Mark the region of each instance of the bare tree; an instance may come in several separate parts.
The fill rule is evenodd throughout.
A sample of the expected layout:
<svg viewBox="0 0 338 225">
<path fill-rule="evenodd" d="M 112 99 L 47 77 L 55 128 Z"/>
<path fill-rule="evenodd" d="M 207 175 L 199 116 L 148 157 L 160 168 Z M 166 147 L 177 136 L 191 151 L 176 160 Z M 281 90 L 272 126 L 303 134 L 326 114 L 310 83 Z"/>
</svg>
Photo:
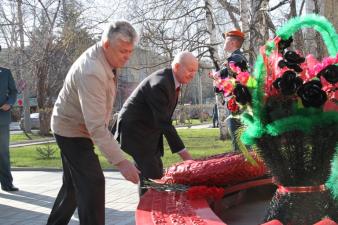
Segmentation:
<svg viewBox="0 0 338 225">
<path fill-rule="evenodd" d="M 250 5 L 249 0 L 240 0 L 240 14 L 241 28 L 242 32 L 244 32 L 246 36 L 242 46 L 243 51 L 245 54 L 248 59 L 249 57 L 250 40 L 250 36 L 249 38 L 250 32 L 250 26 L 249 22 L 250 14 Z"/>
<path fill-rule="evenodd" d="M 52 4 L 44 3 L 39 0 L 42 10 L 41 14 L 40 25 L 31 36 L 31 45 L 35 46 L 34 55 L 34 61 L 32 61 L 35 76 L 37 77 L 37 99 L 40 115 L 40 130 L 41 134 L 48 134 L 50 127 L 50 117 L 54 99 L 60 89 L 69 67 L 82 52 L 95 42 L 85 28 L 85 24 L 81 24 L 81 4 L 76 1 L 70 1 L 62 0 L 51 2 Z M 58 33 L 56 28 L 62 31 Z M 43 35 L 47 32 L 50 35 Z"/>
<path fill-rule="evenodd" d="M 238 19 L 238 15 L 240 15 L 240 9 L 236 6 L 232 4 L 226 0 L 217 0 L 219 3 L 228 14 L 234 27 L 237 29 L 240 29 L 240 25 Z M 242 5 L 242 2 L 241 3 Z"/>
<path fill-rule="evenodd" d="M 206 9 L 204 1 L 198 0 L 186 1 L 156 0 L 158 1 L 147 0 L 143 1 L 143 5 L 140 1 L 135 0 L 131 7 L 130 18 L 136 25 L 141 27 L 141 34 L 140 47 L 151 50 L 163 56 L 166 60 L 163 61 L 163 66 L 166 66 L 173 58 L 176 53 L 180 51 L 187 50 L 196 53 L 198 58 L 209 57 L 215 60 L 214 54 L 218 54 L 218 51 L 214 52 L 210 47 L 208 30 L 205 20 L 205 15 Z M 201 77 L 199 74 L 193 82 L 183 88 L 181 94 L 179 103 L 190 102 L 193 94 L 202 95 Z M 213 41 L 216 46 L 221 43 L 218 39 Z M 194 85 L 197 89 L 197 92 L 192 88 Z"/>
<path fill-rule="evenodd" d="M 216 43 L 216 25 L 214 21 L 214 16 L 212 12 L 212 10 L 211 1 L 207 0 L 205 0 L 206 21 L 207 27 L 208 32 L 210 36 L 210 48 L 209 46 L 210 55 L 214 63 L 216 70 L 220 70 L 219 61 L 219 57 L 217 53 L 218 51 Z M 218 109 L 220 134 L 220 140 L 225 140 L 227 135 L 226 117 L 224 105 L 222 104 L 224 101 L 223 95 L 215 93 L 216 105 L 217 103 Z"/>
<path fill-rule="evenodd" d="M 316 56 L 320 59 L 325 55 L 325 50 L 323 42 L 319 33 L 312 29 L 306 29 L 305 38 L 305 48 L 307 52 L 310 52 Z M 310 0 L 306 0 L 306 13 L 312 13 L 321 14 L 323 6 L 324 1 Z"/>
<path fill-rule="evenodd" d="M 81 17 L 85 10 L 83 6 L 75 0 L 18 0 L 14 1 L 6 1 L 6 5 L 0 4 L 0 29 L 1 39 L 6 41 L 8 56 L 8 65 L 14 69 L 14 73 L 17 80 L 27 80 L 25 99 L 25 104 L 29 103 L 28 96 L 37 96 L 38 109 L 40 113 L 40 132 L 44 135 L 49 134 L 50 123 L 50 114 L 54 99 L 60 89 L 67 72 L 70 66 L 77 57 L 87 48 L 95 42 L 88 30 L 89 24 Z M 29 118 L 29 106 L 26 109 L 27 118 Z"/>
<path fill-rule="evenodd" d="M 256 55 L 259 51 L 259 46 L 264 45 L 264 43 L 268 40 L 269 36 L 268 25 L 268 5 L 269 1 L 267 0 L 252 0 L 251 3 L 251 15 L 252 13 L 250 24 L 250 56 L 251 56 L 249 60 L 251 65 L 252 65 L 256 58 Z"/>
<path fill-rule="evenodd" d="M 324 4 L 324 10 L 323 15 L 327 17 L 333 24 L 336 30 L 338 30 L 338 9 L 337 11 L 338 6 L 338 2 L 334 0 L 326 0 L 321 4 Z"/>
<path fill-rule="evenodd" d="M 300 30 L 294 35 L 294 45 L 298 47 L 296 48 L 299 49 L 301 51 L 303 51 L 302 53 L 304 54 L 304 51 L 303 50 L 305 50 L 304 45 L 304 41 L 303 32 L 304 31 Z M 290 8 L 289 19 L 293 17 L 300 16 L 297 14 L 296 1 L 297 0 L 291 0 L 290 3 Z"/>
<path fill-rule="evenodd" d="M 20 47 L 19 58 L 18 72 L 18 76 L 21 80 L 23 77 L 23 65 L 24 59 L 23 61 L 24 53 L 24 47 L 25 49 L 24 40 L 23 17 L 22 12 L 22 0 L 17 0 L 17 15 L 19 30 Z M 24 106 L 23 104 L 24 120 L 24 131 L 27 132 L 31 132 L 30 114 L 30 110 L 29 93 L 27 83 L 23 91 L 23 98 Z"/>
<path fill-rule="evenodd" d="M 61 2 L 60 0 L 55 2 L 47 2 L 45 3 L 40 0 L 37 0 L 42 8 L 41 20 L 42 22 L 41 31 L 46 34 L 39 37 L 43 39 L 38 40 L 40 48 L 35 52 L 34 59 L 33 63 L 34 73 L 37 78 L 37 101 L 39 110 L 40 128 L 40 133 L 43 135 L 49 135 L 51 108 L 52 110 L 52 102 L 51 97 L 47 94 L 48 90 L 48 80 L 50 75 L 49 71 L 51 63 L 50 59 L 55 49 L 54 48 L 53 42 L 55 38 L 53 34 L 54 29 L 56 25 L 56 20 L 60 12 Z"/>
</svg>

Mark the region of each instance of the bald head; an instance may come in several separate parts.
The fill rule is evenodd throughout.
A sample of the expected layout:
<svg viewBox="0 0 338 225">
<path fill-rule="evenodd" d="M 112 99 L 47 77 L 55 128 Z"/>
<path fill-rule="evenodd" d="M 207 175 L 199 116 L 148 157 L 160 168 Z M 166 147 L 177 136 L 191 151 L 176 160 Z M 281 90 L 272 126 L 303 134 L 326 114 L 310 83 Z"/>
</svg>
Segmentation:
<svg viewBox="0 0 338 225">
<path fill-rule="evenodd" d="M 179 52 L 175 57 L 172 63 L 172 67 L 173 66 L 178 63 L 179 64 L 187 64 L 191 62 L 199 63 L 198 62 L 196 58 L 192 53 L 187 51 L 182 51 L 184 52 Z"/>
<path fill-rule="evenodd" d="M 175 57 L 172 63 L 172 69 L 175 77 L 178 82 L 182 84 L 186 84 L 190 82 L 194 77 L 198 69 L 198 60 L 191 52 L 185 51 L 178 53 Z"/>
</svg>

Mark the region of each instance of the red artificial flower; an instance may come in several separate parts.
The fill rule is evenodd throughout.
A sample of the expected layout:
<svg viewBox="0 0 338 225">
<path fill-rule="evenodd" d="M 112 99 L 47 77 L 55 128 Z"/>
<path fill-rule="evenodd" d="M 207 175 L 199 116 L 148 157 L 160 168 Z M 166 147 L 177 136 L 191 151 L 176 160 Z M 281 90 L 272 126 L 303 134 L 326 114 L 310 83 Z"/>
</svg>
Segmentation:
<svg viewBox="0 0 338 225">
<path fill-rule="evenodd" d="M 227 103 L 227 107 L 231 112 L 236 113 L 239 109 L 239 107 L 236 101 L 235 97 L 232 97 Z"/>
</svg>

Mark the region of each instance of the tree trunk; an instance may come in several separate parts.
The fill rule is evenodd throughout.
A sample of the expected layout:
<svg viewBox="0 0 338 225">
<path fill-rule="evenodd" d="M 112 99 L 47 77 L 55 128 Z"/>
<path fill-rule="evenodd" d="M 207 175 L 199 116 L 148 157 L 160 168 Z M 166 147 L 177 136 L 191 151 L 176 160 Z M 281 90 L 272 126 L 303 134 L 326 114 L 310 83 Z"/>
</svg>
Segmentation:
<svg viewBox="0 0 338 225">
<path fill-rule="evenodd" d="M 50 126 L 51 104 L 51 97 L 47 94 L 49 94 L 48 89 L 50 85 L 48 77 L 51 76 L 49 68 L 51 66 L 50 57 L 52 57 L 54 51 L 53 46 L 53 37 L 52 32 L 54 28 L 56 23 L 56 19 L 59 12 L 61 6 L 61 0 L 59 0 L 56 10 L 53 13 L 51 18 L 47 9 L 40 0 L 39 3 L 43 7 L 49 26 L 47 30 L 47 35 L 43 38 L 46 38 L 40 43 L 43 43 L 40 60 L 35 64 L 36 68 L 35 72 L 37 77 L 37 100 L 39 112 L 40 130 L 40 134 L 45 136 L 49 135 Z M 62 3 L 66 4 L 64 0 Z"/>
<path fill-rule="evenodd" d="M 220 134 L 220 140 L 226 140 L 228 137 L 228 128 L 226 124 L 226 117 L 227 119 L 225 108 L 224 102 L 224 98 L 223 95 L 219 94 L 215 94 L 216 103 L 218 108 L 218 115 Z"/>
<path fill-rule="evenodd" d="M 48 63 L 48 59 L 47 52 L 49 51 L 49 47 L 47 46 L 44 53 L 45 54 L 42 58 L 41 62 L 37 65 L 36 74 L 38 79 L 37 80 L 37 100 L 39 112 L 40 130 L 40 134 L 46 136 L 50 135 L 49 134 L 50 124 L 49 125 L 50 118 L 47 118 L 47 115 L 51 116 L 50 115 L 48 107 L 46 103 L 47 99 L 47 91 L 48 83 L 47 85 Z"/>
<path fill-rule="evenodd" d="M 49 135 L 50 125 L 51 115 L 52 111 L 51 109 L 53 108 L 45 108 L 42 110 L 41 108 L 39 111 L 40 129 L 40 134 L 44 136 L 48 136 Z"/>
<path fill-rule="evenodd" d="M 300 52 L 304 55 L 306 55 L 306 53 L 304 47 L 304 41 L 303 32 L 304 31 L 300 30 L 299 31 L 295 33 L 293 37 L 294 39 L 294 46 L 296 46 L 297 50 L 302 51 Z M 295 17 L 299 15 L 297 15 L 296 4 L 296 0 L 291 0 L 290 5 L 290 12 L 289 19 Z"/>
<path fill-rule="evenodd" d="M 252 66 L 256 59 L 256 55 L 259 51 L 259 47 L 265 44 L 269 37 L 268 28 L 268 5 L 269 1 L 267 0 L 263 0 L 259 1 L 255 0 L 251 0 L 251 13 L 252 15 L 250 23 L 250 55 L 249 62 Z"/>
<path fill-rule="evenodd" d="M 19 30 L 20 44 L 19 65 L 18 74 L 19 72 L 19 79 L 29 80 L 25 77 L 24 78 L 22 72 L 23 70 L 23 66 L 24 46 L 24 32 L 23 28 L 22 7 L 22 0 L 17 0 L 17 8 L 18 20 Z M 24 123 L 24 131 L 27 132 L 31 132 L 30 110 L 30 109 L 28 81 L 26 84 L 23 90 L 23 103 Z M 24 75 L 26 76 L 27 74 Z"/>
<path fill-rule="evenodd" d="M 249 1 L 247 0 L 240 0 L 240 13 L 241 29 L 245 34 L 245 39 L 242 46 L 243 51 L 247 59 L 249 59 L 249 55 L 250 41 L 249 43 L 250 37 L 250 33 L 249 20 L 250 16 Z"/>
<path fill-rule="evenodd" d="M 220 70 L 219 61 L 218 50 L 215 44 L 216 42 L 217 44 L 216 35 L 216 29 L 212 13 L 211 1 L 207 0 L 205 0 L 206 19 L 207 29 L 210 35 L 210 46 L 209 50 L 211 54 L 211 56 L 216 68 L 216 70 Z M 220 136 L 220 140 L 225 140 L 227 131 L 225 121 L 225 111 L 223 103 L 222 105 L 223 100 L 223 96 L 221 96 L 217 94 L 215 94 L 215 99 L 219 112 L 219 120 Z"/>
<path fill-rule="evenodd" d="M 338 4 L 337 0 L 324 0 L 324 4 L 323 11 L 324 16 L 333 24 L 336 30 L 337 32 L 338 30 L 338 12 L 337 7 L 338 9 Z"/>
<path fill-rule="evenodd" d="M 319 33 L 313 29 L 308 29 L 305 36 L 306 42 L 305 40 L 305 45 L 307 52 L 312 54 L 316 56 L 320 61 L 325 54 L 326 56 L 325 51 L 324 44 L 321 37 Z M 307 0 L 306 3 L 306 13 L 314 13 L 323 15 L 322 10 L 324 3 L 323 1 L 313 0 Z"/>
</svg>

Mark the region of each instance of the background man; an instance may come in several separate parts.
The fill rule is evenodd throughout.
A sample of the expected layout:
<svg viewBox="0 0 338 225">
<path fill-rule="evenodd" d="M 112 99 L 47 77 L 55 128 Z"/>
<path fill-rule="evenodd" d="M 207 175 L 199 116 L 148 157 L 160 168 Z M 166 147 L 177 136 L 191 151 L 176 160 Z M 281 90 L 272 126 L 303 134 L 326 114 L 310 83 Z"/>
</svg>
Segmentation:
<svg viewBox="0 0 338 225">
<path fill-rule="evenodd" d="M 163 69 L 155 72 L 143 80 L 134 91 L 124 104 L 118 116 L 117 125 L 115 136 L 120 143 L 122 150 L 126 152 L 132 156 L 138 168 L 141 171 L 140 196 L 147 190 L 142 189 L 145 179 L 157 179 L 163 177 L 163 165 L 161 159 L 164 153 L 163 146 L 163 135 L 165 136 L 171 149 L 172 153 L 178 153 L 183 160 L 188 160 L 192 159 L 190 154 L 184 145 L 172 123 L 172 115 L 177 103 L 180 85 L 189 83 L 194 77 L 198 69 L 198 60 L 189 52 L 180 52 L 173 60 L 171 68 Z"/>
<path fill-rule="evenodd" d="M 213 109 L 212 114 L 213 128 L 215 128 L 219 126 L 218 117 L 218 109 L 217 104 L 214 104 L 214 105 Z"/>
<path fill-rule="evenodd" d="M 98 158 L 94 151 L 94 142 L 111 164 L 115 165 L 126 179 L 137 184 L 139 180 L 138 174 L 139 172 L 133 164 L 124 158 L 123 153 L 108 128 L 108 123 L 110 119 L 115 98 L 117 81 L 115 69 L 124 66 L 131 54 L 137 39 L 137 34 L 134 28 L 126 21 L 117 21 L 107 26 L 103 34 L 101 41 L 88 49 L 74 62 L 68 73 L 53 110 L 51 126 L 61 153 L 63 168 L 63 184 L 59 192 L 48 220 L 48 225 L 64 225 L 68 223 L 77 206 L 81 225 L 104 225 L 105 179 Z"/>
<path fill-rule="evenodd" d="M 2 190 L 7 191 L 18 191 L 18 188 L 13 185 L 13 178 L 11 174 L 10 167 L 9 144 L 10 131 L 9 130 L 9 125 L 11 121 L 11 115 L 10 111 L 12 107 L 16 100 L 17 92 L 16 86 L 10 70 L 2 67 L 0 67 L 0 176 L 1 186 Z M 1 46 L 0 49 L 1 52 Z"/>
</svg>

